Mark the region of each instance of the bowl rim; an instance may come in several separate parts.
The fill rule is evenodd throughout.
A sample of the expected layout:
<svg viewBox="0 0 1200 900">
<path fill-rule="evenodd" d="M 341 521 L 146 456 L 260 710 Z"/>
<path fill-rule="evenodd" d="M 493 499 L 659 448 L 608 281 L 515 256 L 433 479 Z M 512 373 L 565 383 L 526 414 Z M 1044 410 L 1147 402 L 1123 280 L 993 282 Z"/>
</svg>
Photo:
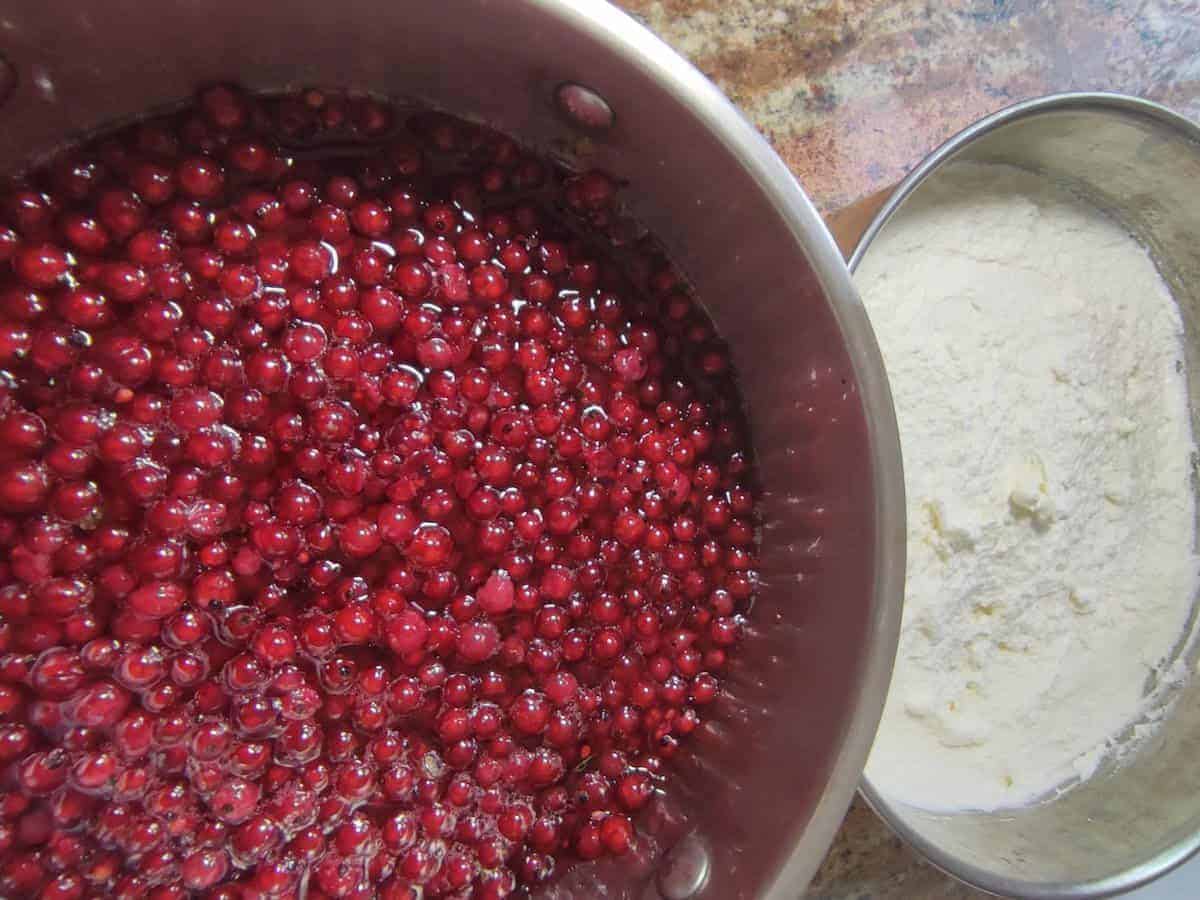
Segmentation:
<svg viewBox="0 0 1200 900">
<path fill-rule="evenodd" d="M 808 820 L 802 823 L 796 842 L 766 882 L 761 900 L 791 900 L 809 884 L 829 849 L 856 792 L 882 713 L 898 644 L 906 557 L 905 497 L 898 427 L 882 356 L 850 270 L 829 229 L 797 179 L 758 130 L 706 76 L 638 21 L 611 4 L 534 0 L 598 40 L 653 77 L 722 142 L 731 156 L 753 177 L 808 260 L 844 340 L 846 355 L 854 372 L 865 422 L 873 500 L 873 553 L 874 581 L 868 601 L 863 657 L 851 707 L 825 784 Z"/>
<path fill-rule="evenodd" d="M 877 236 L 906 201 L 930 177 L 975 142 L 997 130 L 1024 119 L 1047 114 L 1082 111 L 1098 111 L 1152 121 L 1200 145 L 1200 126 L 1178 113 L 1154 101 L 1114 92 L 1061 92 L 1024 100 L 1003 108 L 967 126 L 929 153 L 894 189 L 860 237 L 847 263 L 853 275 Z M 1114 896 L 1144 885 L 1186 862 L 1200 850 L 1200 830 L 1118 874 L 1083 882 L 1045 882 L 1004 876 L 966 862 L 909 827 L 904 817 L 868 777 L 865 766 L 859 793 L 874 812 L 911 847 L 941 871 L 955 879 L 993 894 L 1040 900 L 1086 900 Z"/>
</svg>

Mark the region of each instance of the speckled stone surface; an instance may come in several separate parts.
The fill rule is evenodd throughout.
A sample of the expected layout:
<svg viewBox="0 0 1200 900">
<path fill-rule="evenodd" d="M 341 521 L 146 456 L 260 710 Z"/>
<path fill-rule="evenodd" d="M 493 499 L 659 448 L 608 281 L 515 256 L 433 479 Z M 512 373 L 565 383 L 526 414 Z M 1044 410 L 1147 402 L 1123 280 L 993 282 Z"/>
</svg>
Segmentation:
<svg viewBox="0 0 1200 900">
<path fill-rule="evenodd" d="M 992 896 L 962 884 L 921 860 L 877 818 L 861 799 L 856 798 L 833 845 L 806 896 L 810 900 L 971 900 Z"/>
<path fill-rule="evenodd" d="M 774 145 L 822 211 L 830 214 L 895 183 L 934 146 L 976 119 L 1019 100 L 1057 91 L 1110 90 L 1149 98 L 1200 119 L 1200 3 L 1183 0 L 618 0 L 619 4 L 662 37 L 718 83 Z M 807 896 L 827 900 L 956 900 L 988 896 L 961 885 L 915 857 L 861 801 L 856 801 Z"/>
<path fill-rule="evenodd" d="M 822 210 L 833 210 L 898 179 L 934 146 L 980 116 L 1024 98 L 1065 90 L 1113 90 L 1154 99 L 1193 117 L 1200 117 L 1200 3 L 1189 0 L 618 0 L 619 4 L 662 37 L 718 83 L 771 141 Z"/>
</svg>

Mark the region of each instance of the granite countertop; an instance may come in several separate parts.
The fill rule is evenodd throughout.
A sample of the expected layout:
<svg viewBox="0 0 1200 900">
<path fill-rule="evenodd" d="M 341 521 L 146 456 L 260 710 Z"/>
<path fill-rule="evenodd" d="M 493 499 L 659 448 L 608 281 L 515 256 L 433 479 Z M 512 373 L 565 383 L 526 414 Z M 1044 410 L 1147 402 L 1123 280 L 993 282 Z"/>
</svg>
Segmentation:
<svg viewBox="0 0 1200 900">
<path fill-rule="evenodd" d="M 894 184 L 932 148 L 977 118 L 1024 98 L 1067 90 L 1111 90 L 1150 98 L 1200 120 L 1200 3 L 1189 0 L 715 0 L 618 0 L 620 4 L 709 75 L 771 141 L 824 214 L 830 215 Z M 957 900 L 987 896 L 959 884 L 918 859 L 857 799 L 807 896 L 827 900 Z"/>
</svg>

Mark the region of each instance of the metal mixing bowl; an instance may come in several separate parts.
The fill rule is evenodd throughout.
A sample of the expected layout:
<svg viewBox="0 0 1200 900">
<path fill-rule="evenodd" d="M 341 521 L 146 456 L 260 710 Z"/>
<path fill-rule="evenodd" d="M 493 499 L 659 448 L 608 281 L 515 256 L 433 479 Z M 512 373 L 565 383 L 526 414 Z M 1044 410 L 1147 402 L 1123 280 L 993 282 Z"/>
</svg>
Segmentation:
<svg viewBox="0 0 1200 900">
<path fill-rule="evenodd" d="M 19 0 L 0 11 L 0 47 L 16 86 L 0 107 L 0 170 L 11 171 L 73 136 L 188 97 L 198 83 L 233 78 L 256 90 L 313 84 L 352 87 L 421 101 L 492 125 L 559 156 L 608 169 L 627 182 L 636 215 L 662 238 L 731 345 L 748 403 L 764 486 L 763 583 L 750 634 L 731 674 L 731 695 L 690 744 L 696 751 L 646 824 L 653 836 L 630 862 L 582 867 L 550 892 L 558 896 L 768 897 L 795 900 L 821 860 L 855 789 L 880 715 L 897 639 L 904 552 L 902 480 L 896 429 L 880 356 L 845 267 L 825 227 L 787 169 L 713 85 L 640 26 L 607 4 L 564 0 L 392 0 L 259 0 L 112 0 L 100 5 L 64 0 Z"/>
<path fill-rule="evenodd" d="M 887 785 L 866 777 L 862 791 L 870 804 L 908 842 L 948 873 L 991 892 L 1026 898 L 1079 898 L 1108 896 L 1143 884 L 1187 859 L 1200 845 L 1200 685 L 1193 678 L 1155 739 L 1126 766 L 1102 768 L 1091 780 L 1053 800 L 1022 809 L 995 812 L 933 813 L 889 799 Z M 871 243 L 908 199 L 952 161 L 1006 163 L 1031 170 L 1072 189 L 1124 224 L 1149 250 L 1181 310 L 1186 336 L 1186 363 L 1194 432 L 1200 434 L 1200 157 L 1200 127 L 1164 108 L 1138 99 L 1106 94 L 1067 94 L 1025 102 L 980 121 L 935 151 L 898 187 L 861 239 L 850 261 L 852 271 L 870 252 Z"/>
</svg>

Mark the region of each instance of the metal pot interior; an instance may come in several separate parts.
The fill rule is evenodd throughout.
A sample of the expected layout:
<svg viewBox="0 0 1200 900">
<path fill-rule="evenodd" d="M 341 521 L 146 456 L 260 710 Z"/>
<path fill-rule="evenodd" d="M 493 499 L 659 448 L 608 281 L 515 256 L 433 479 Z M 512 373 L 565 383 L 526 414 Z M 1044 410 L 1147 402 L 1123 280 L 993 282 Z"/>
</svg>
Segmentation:
<svg viewBox="0 0 1200 900">
<path fill-rule="evenodd" d="M 648 33 L 606 4 L 516 0 L 443 0 L 439 3 L 295 0 L 291 3 L 165 0 L 151 10 L 138 0 L 91 4 L 46 0 L 12 5 L 0 19 L 0 48 L 17 83 L 0 108 L 0 171 L 12 172 L 71 138 L 188 97 L 199 82 L 234 79 L 255 90 L 314 84 L 351 87 L 419 101 L 490 124 L 550 153 L 606 168 L 631 185 L 625 192 L 639 219 L 661 238 L 730 343 L 743 388 L 765 491 L 761 591 L 721 707 L 693 740 L 672 787 L 647 818 L 652 836 L 632 862 L 581 866 L 548 892 L 555 897 L 796 897 L 816 869 L 855 789 L 880 712 L 895 648 L 904 552 L 902 482 L 894 418 L 873 337 L 830 236 L 779 160 L 709 83 Z M 609 102 L 615 119 L 607 130 L 581 128 L 555 107 L 555 90 L 563 81 L 588 85 Z"/>
</svg>

